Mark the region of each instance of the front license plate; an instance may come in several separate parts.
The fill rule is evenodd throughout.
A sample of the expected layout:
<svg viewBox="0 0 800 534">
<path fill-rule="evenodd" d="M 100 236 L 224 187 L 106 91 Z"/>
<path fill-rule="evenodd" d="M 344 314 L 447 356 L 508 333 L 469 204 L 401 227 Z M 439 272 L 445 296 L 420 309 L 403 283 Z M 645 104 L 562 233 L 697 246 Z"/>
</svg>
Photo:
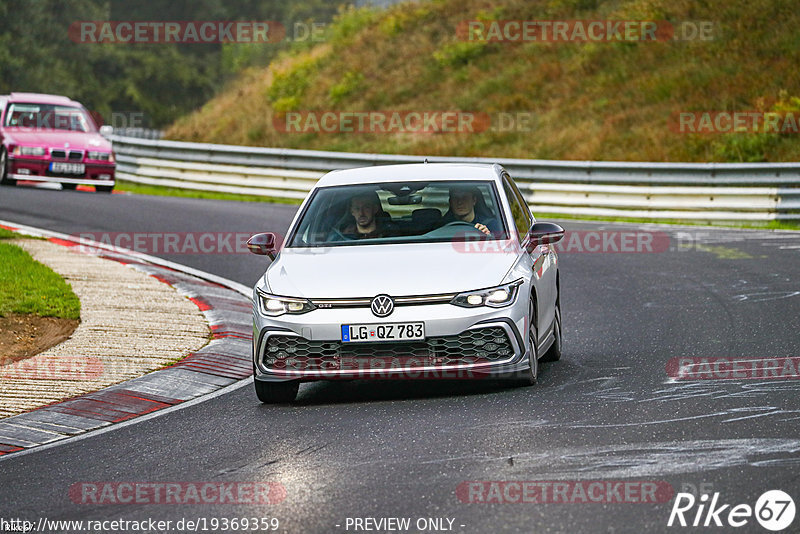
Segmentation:
<svg viewBox="0 0 800 534">
<path fill-rule="evenodd" d="M 52 162 L 50 165 L 50 171 L 54 173 L 83 175 L 85 172 L 85 164 L 58 162 Z"/>
<path fill-rule="evenodd" d="M 388 341 L 406 341 L 425 340 L 424 326 L 424 322 L 413 322 L 415 323 L 371 324 L 342 325 L 341 330 L 341 338 L 342 342 L 365 342 Z"/>
</svg>

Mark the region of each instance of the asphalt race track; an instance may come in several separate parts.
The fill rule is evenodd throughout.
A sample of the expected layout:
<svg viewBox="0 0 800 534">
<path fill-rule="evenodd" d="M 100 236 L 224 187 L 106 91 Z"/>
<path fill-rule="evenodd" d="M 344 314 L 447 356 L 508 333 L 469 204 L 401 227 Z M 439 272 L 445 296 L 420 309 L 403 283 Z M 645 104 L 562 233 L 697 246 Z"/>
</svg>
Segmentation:
<svg viewBox="0 0 800 534">
<path fill-rule="evenodd" d="M 560 255 L 565 342 L 562 362 L 543 364 L 536 387 L 515 389 L 493 381 L 362 382 L 303 384 L 297 402 L 290 406 L 261 406 L 249 385 L 205 402 L 84 439 L 0 461 L 0 517 L 29 519 L 162 520 L 277 517 L 281 533 L 355 532 L 354 518 L 410 518 L 412 533 L 419 518 L 445 518 L 442 527 L 465 533 L 520 532 L 728 532 L 732 527 L 686 528 L 667 526 L 673 502 L 583 502 L 579 495 L 549 503 L 472 502 L 456 489 L 467 481 L 655 482 L 678 491 L 719 493 L 719 504 L 731 505 L 719 518 L 724 521 L 734 504 L 754 505 L 766 490 L 781 489 L 800 502 L 800 379 L 671 380 L 666 371 L 670 358 L 771 358 L 800 357 L 800 233 L 564 222 L 565 229 L 609 233 L 625 231 L 655 232 L 660 252 L 564 252 Z M 69 234 L 85 232 L 285 232 L 296 207 L 290 206 L 2 187 L 0 191 L 0 218 Z M 76 504 L 69 493 L 74 484 L 113 482 L 261 482 L 278 482 L 286 488 L 286 498 L 276 504 Z M 246 254 L 156 254 L 251 286 L 264 269 L 265 259 Z M 753 517 L 736 532 L 766 532 Z M 694 521 L 697 505 L 685 516 Z M 800 518 L 786 532 L 799 530 Z"/>
</svg>

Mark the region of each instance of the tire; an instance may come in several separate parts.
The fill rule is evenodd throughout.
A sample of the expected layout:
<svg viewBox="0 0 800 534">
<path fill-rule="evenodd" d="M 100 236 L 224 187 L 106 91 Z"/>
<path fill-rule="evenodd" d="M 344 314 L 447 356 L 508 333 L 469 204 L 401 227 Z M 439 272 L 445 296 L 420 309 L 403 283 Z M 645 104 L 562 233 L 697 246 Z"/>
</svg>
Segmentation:
<svg viewBox="0 0 800 534">
<path fill-rule="evenodd" d="M 263 382 L 258 380 L 254 380 L 256 395 L 261 402 L 267 404 L 282 404 L 289 403 L 295 400 L 299 389 L 299 381 L 295 380 L 284 382 Z"/>
<path fill-rule="evenodd" d="M 113 184 L 112 186 L 98 186 L 100 185 L 94 187 L 96 192 L 105 193 L 111 193 L 114 188 Z"/>
<path fill-rule="evenodd" d="M 538 364 L 539 360 L 537 344 L 538 336 L 533 299 L 529 304 L 529 321 L 530 323 L 528 335 L 531 348 L 529 352 L 529 368 L 524 372 L 518 381 L 519 386 L 525 387 L 534 385 L 536 383 L 538 374 Z"/>
<path fill-rule="evenodd" d="M 63 190 L 76 190 L 77 184 L 71 183 L 62 183 L 61 185 Z"/>
<path fill-rule="evenodd" d="M 546 353 L 542 356 L 541 361 L 546 362 L 554 362 L 561 359 L 562 351 L 562 337 L 561 322 L 560 301 L 557 297 L 555 310 L 554 333 L 555 338 L 553 343 Z"/>
<path fill-rule="evenodd" d="M 0 185 L 15 186 L 16 184 L 16 180 L 7 177 L 8 160 L 7 153 L 5 146 L 0 149 Z"/>
</svg>

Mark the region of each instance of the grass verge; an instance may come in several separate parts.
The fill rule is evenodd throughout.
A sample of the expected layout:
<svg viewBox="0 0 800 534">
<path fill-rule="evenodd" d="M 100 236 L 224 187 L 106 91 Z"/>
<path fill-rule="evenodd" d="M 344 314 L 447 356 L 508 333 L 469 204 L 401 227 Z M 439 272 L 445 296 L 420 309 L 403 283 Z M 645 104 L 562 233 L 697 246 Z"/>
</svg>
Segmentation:
<svg viewBox="0 0 800 534">
<path fill-rule="evenodd" d="M 4 228 L 0 227 L 0 240 L 4 239 L 8 239 L 17 238 L 20 236 L 11 231 Z"/>
<path fill-rule="evenodd" d="M 221 200 L 226 200 L 250 202 L 261 202 L 285 204 L 300 205 L 300 200 L 254 195 L 248 195 L 225 193 L 209 191 L 190 190 L 168 187 L 143 184 L 121 180 L 117 180 L 115 187 L 116 190 L 135 194 L 161 196 L 172 196 L 176 197 Z"/>
<path fill-rule="evenodd" d="M 0 302 L 0 316 L 11 314 L 33 314 L 45 317 L 56 317 L 76 320 L 80 318 L 80 302 L 68 283 L 56 273 L 43 264 L 36 261 L 23 249 L 13 244 L 0 242 Z M 0 238 L 8 238 L 7 233 L 12 233 L 0 228 Z"/>
</svg>

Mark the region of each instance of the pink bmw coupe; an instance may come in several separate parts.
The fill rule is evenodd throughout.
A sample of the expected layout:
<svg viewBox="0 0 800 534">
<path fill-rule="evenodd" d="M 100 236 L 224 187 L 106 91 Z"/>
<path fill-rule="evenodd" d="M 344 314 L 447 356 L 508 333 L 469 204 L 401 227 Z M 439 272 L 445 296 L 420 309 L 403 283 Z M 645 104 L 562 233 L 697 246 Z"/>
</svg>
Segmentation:
<svg viewBox="0 0 800 534">
<path fill-rule="evenodd" d="M 110 141 L 103 136 L 89 113 L 81 104 L 66 97 L 31 93 L 13 93 L 0 96 L 0 182 L 4 185 L 16 185 L 18 181 L 49 182 L 61 183 L 63 189 L 74 189 L 79 185 L 93 185 L 98 192 L 111 192 L 115 184 L 115 160 Z"/>
</svg>

